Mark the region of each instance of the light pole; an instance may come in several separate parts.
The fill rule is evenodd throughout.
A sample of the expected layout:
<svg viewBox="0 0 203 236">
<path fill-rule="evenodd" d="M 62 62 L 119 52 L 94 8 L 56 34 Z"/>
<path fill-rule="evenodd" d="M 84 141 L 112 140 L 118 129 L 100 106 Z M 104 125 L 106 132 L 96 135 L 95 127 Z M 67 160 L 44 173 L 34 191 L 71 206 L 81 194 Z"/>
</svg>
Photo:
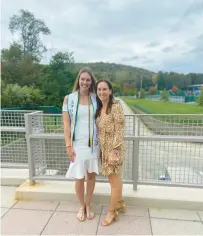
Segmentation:
<svg viewBox="0 0 203 236">
<path fill-rule="evenodd" d="M 142 84 L 143 80 L 143 76 L 141 75 L 140 90 L 139 97 L 140 99 L 141 96 Z"/>
</svg>

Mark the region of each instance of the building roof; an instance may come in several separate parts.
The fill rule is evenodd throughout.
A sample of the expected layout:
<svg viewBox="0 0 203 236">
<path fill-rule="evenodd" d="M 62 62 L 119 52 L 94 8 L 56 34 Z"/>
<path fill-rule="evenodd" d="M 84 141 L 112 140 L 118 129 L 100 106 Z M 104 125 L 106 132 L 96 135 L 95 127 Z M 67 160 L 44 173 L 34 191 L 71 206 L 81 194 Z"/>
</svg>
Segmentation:
<svg viewBox="0 0 203 236">
<path fill-rule="evenodd" d="M 193 84 L 195 85 L 186 86 L 189 87 L 203 87 L 203 84 Z"/>
</svg>

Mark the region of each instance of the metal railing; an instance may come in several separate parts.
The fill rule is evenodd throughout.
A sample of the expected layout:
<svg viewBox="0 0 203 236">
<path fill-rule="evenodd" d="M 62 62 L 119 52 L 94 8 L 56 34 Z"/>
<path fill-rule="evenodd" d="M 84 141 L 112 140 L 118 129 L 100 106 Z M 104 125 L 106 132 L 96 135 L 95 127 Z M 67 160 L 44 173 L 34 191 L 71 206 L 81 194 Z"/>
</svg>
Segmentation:
<svg viewBox="0 0 203 236">
<path fill-rule="evenodd" d="M 123 170 L 123 179 L 125 183 L 132 183 L 135 190 L 138 184 L 166 185 L 167 186 L 180 186 L 203 187 L 203 115 L 190 115 L 137 114 L 133 115 L 125 115 L 126 126 L 125 129 L 125 138 L 126 152 Z M 26 148 L 26 152 L 28 157 L 29 169 L 29 176 L 31 184 L 36 180 L 66 180 L 65 175 L 69 164 L 66 152 L 63 131 L 62 115 L 44 114 L 39 112 L 25 114 Z M 107 179 L 101 176 L 97 176 L 97 181 L 107 181 Z M 13 146 L 13 141 L 9 144 Z M 13 152 L 13 158 L 16 160 Z M 10 156 L 9 161 L 12 161 Z"/>
<path fill-rule="evenodd" d="M 26 110 L 1 110 L 1 145 L 0 143 L 1 149 L 1 167 L 12 168 L 28 168 L 27 146 L 26 141 L 25 134 L 26 136 L 25 119 L 25 114 L 29 113 L 34 111 Z"/>
<path fill-rule="evenodd" d="M 185 103 L 185 96 L 172 96 L 170 95 L 169 97 L 169 101 L 173 102 L 184 103 Z M 149 95 L 151 94 L 147 95 L 145 99 L 150 100 L 154 100 L 156 101 L 161 100 L 161 95 Z"/>
</svg>

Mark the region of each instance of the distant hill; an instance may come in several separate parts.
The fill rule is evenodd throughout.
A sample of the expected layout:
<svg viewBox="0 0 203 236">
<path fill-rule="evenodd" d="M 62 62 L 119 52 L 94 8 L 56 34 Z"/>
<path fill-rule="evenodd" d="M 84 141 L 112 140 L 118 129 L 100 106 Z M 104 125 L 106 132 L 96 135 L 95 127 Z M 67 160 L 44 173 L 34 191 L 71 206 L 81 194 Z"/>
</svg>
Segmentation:
<svg viewBox="0 0 203 236">
<path fill-rule="evenodd" d="M 151 76 L 154 72 L 153 72 L 140 68 L 127 65 L 112 63 L 97 62 L 93 63 L 75 63 L 76 67 L 80 68 L 84 66 L 88 66 L 89 67 L 95 72 L 103 72 L 124 71 L 135 73 L 139 75 L 147 76 L 147 75 Z"/>
<path fill-rule="evenodd" d="M 141 80 L 142 82 L 142 88 L 148 89 L 149 87 L 154 86 L 152 79 L 152 75 L 156 73 L 141 68 L 125 65 L 113 63 L 95 62 L 97 63 L 75 63 L 76 69 L 79 69 L 85 66 L 90 67 L 93 71 L 98 81 L 100 79 L 104 79 L 108 78 L 111 81 L 122 85 L 125 83 L 131 84 L 132 83 L 136 83 L 136 87 L 139 88 L 141 87 Z M 167 90 L 171 89 L 175 85 L 180 89 L 184 89 L 188 86 L 194 84 L 203 84 L 203 73 L 195 73 L 183 74 L 175 72 L 169 71 L 171 72 L 160 72 L 157 74 L 156 83 L 158 84 L 158 88 L 162 90 L 162 89 L 166 88 Z"/>
<path fill-rule="evenodd" d="M 150 71 L 141 68 L 125 65 L 113 63 L 95 62 L 97 63 L 75 63 L 76 68 L 79 69 L 85 66 L 90 67 L 93 71 L 97 78 L 98 79 L 107 78 L 107 77 L 112 81 L 121 83 L 130 82 L 134 82 L 138 84 L 140 83 L 141 77 L 142 76 L 146 83 L 147 80 L 151 85 L 152 76 L 154 73 Z"/>
</svg>

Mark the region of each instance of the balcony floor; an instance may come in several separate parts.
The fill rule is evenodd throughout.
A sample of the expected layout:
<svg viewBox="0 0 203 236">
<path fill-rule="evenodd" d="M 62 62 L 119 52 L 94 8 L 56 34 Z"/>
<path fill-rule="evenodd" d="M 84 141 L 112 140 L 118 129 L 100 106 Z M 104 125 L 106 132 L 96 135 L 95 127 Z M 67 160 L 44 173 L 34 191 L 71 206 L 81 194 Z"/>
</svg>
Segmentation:
<svg viewBox="0 0 203 236">
<path fill-rule="evenodd" d="M 120 220 L 107 227 L 103 227 L 100 223 L 107 209 L 106 205 L 93 205 L 97 217 L 91 221 L 87 220 L 81 223 L 77 221 L 75 217 L 78 209 L 78 203 L 72 203 L 64 201 L 16 201 L 15 198 L 16 187 L 2 186 L 1 189 L 1 235 L 76 235 L 128 235 L 203 235 L 203 211 L 195 211 L 171 209 L 163 209 L 134 206 L 127 206 L 127 212 L 124 214 L 120 214 Z"/>
</svg>

